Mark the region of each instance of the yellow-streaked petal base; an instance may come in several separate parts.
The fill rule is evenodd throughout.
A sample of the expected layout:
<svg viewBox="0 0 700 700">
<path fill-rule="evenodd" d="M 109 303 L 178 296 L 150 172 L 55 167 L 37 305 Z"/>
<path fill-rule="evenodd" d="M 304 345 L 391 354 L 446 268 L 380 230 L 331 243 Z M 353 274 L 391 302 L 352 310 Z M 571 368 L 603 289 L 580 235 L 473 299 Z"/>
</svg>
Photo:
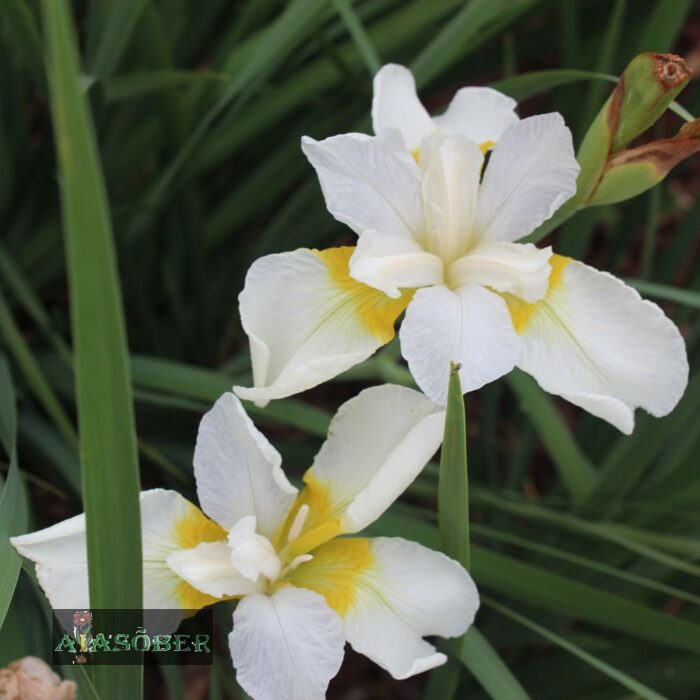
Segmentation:
<svg viewBox="0 0 700 700">
<path fill-rule="evenodd" d="M 398 299 L 393 299 L 380 291 L 357 281 L 350 277 L 349 270 L 349 261 L 356 248 L 352 245 L 314 251 L 327 267 L 334 284 L 347 293 L 364 327 L 383 344 L 388 343 L 395 335 L 394 325 L 397 318 L 405 309 L 412 297 L 414 290 L 405 290 Z"/>
<path fill-rule="evenodd" d="M 519 298 L 509 293 L 502 294 L 508 306 L 514 328 L 518 334 L 522 334 L 526 329 L 532 317 L 550 293 L 561 285 L 562 275 L 564 270 L 571 261 L 571 258 L 554 254 L 548 259 L 552 269 L 549 276 L 549 282 L 547 292 L 544 298 L 537 302 L 532 303 L 526 302 Z"/>
<path fill-rule="evenodd" d="M 285 551 L 286 560 L 291 561 L 299 555 L 307 553 L 340 534 L 341 529 L 340 520 L 337 516 L 338 505 L 331 500 L 329 488 L 307 471 L 304 477 L 305 486 L 297 497 L 290 511 L 278 540 L 278 547 L 284 547 L 288 533 L 301 507 L 305 505 L 309 508 L 308 514 L 298 537 L 288 545 Z"/>
<path fill-rule="evenodd" d="M 342 617 L 354 603 L 358 586 L 363 575 L 373 564 L 374 558 L 370 540 L 366 538 L 342 538 L 328 542 L 313 551 L 313 559 L 301 565 L 287 575 L 285 580 L 293 585 L 314 591 L 324 596 L 328 605 Z"/>
<path fill-rule="evenodd" d="M 188 512 L 175 523 L 176 538 L 180 546 L 184 549 L 192 548 L 203 542 L 213 542 L 227 539 L 227 533 L 223 528 L 203 514 L 201 510 L 192 504 L 188 504 Z M 181 609 L 196 610 L 223 600 L 203 593 L 183 580 L 178 586 L 176 593 Z"/>
</svg>

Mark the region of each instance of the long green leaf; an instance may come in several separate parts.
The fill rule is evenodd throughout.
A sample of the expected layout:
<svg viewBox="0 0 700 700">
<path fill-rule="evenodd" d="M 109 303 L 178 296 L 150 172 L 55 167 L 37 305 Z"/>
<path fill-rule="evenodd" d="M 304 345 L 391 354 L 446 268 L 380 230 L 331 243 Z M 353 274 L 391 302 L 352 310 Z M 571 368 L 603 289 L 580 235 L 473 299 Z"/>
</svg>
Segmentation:
<svg viewBox="0 0 700 700">
<path fill-rule="evenodd" d="M 488 27 L 511 21 L 541 0 L 471 0 L 444 28 L 421 52 L 411 65 L 419 86 L 428 83 L 440 72 L 452 64 L 461 54 L 488 37 Z"/>
<path fill-rule="evenodd" d="M 18 470 L 16 450 L 16 433 L 17 427 L 14 390 L 7 362 L 4 356 L 0 356 L 0 440 L 9 458 L 10 464 L 8 474 L 0 495 L 0 573 L 0 630 L 1 630 L 14 593 L 21 566 L 21 559 L 10 544 L 9 537 L 26 532 L 28 518 L 25 492 Z"/>
<path fill-rule="evenodd" d="M 104 82 L 105 96 L 106 100 L 110 102 L 132 99 L 157 92 L 169 90 L 175 87 L 185 87 L 200 83 L 223 83 L 231 79 L 230 74 L 208 71 L 166 70 L 157 70 L 153 71 L 141 71 L 113 77 Z"/>
<path fill-rule="evenodd" d="M 596 73 L 609 73 L 614 67 L 616 50 L 618 50 L 620 33 L 622 29 L 626 6 L 626 0 L 615 0 L 611 5 L 609 21 L 602 39 L 602 45 L 597 52 L 596 61 Z M 604 86 L 596 81 L 589 89 L 586 100 L 580 115 L 580 124 L 582 133 L 587 128 L 602 105 L 604 93 Z"/>
<path fill-rule="evenodd" d="M 472 547 L 472 557 L 474 576 L 479 585 L 546 610 L 583 620 L 645 640 L 700 654 L 700 625 L 659 612 L 622 597 L 552 572 L 535 565 L 518 561 L 510 557 L 477 547 Z"/>
<path fill-rule="evenodd" d="M 470 569 L 469 508 L 466 420 L 458 365 L 451 365 L 450 373 L 444 436 L 440 464 L 438 495 L 438 516 L 441 550 L 461 563 L 466 569 Z M 462 639 L 453 641 L 448 645 L 451 652 L 456 655 L 494 700 L 525 700 L 529 697 L 517 680 L 510 672 L 491 645 L 476 628 L 472 627 Z M 446 700 L 453 696 L 456 687 L 454 676 L 448 671 L 436 671 L 430 681 L 434 687 L 442 683 L 441 696 Z"/>
<path fill-rule="evenodd" d="M 638 290 L 642 294 L 657 299 L 682 304 L 695 309 L 700 309 L 700 292 L 689 289 L 678 288 L 672 286 L 644 280 L 632 279 L 627 279 L 626 282 Z"/>
<path fill-rule="evenodd" d="M 441 548 L 447 555 L 460 562 L 465 568 L 469 570 L 469 504 L 466 429 L 465 411 L 458 367 L 453 365 L 450 370 L 450 375 L 444 436 L 441 454 L 438 495 L 438 514 Z"/>
<path fill-rule="evenodd" d="M 208 404 L 212 403 L 223 393 L 232 389 L 234 379 L 222 373 L 163 359 L 133 356 L 131 361 L 134 382 L 136 386 L 168 392 L 180 397 L 192 398 Z M 328 412 L 295 399 L 286 399 L 273 402 L 262 409 L 249 402 L 245 402 L 246 410 L 253 415 L 272 422 L 299 428 L 309 433 L 322 437 L 326 436 L 331 417 Z"/>
<path fill-rule="evenodd" d="M 332 0 L 337 12 L 341 18 L 357 47 L 358 51 L 362 57 L 371 77 L 381 68 L 381 62 L 378 56 L 375 48 L 365 30 L 360 19 L 351 4 L 346 0 Z"/>
<path fill-rule="evenodd" d="M 80 86 L 76 41 L 69 5 L 65 0 L 44 0 L 42 7 L 48 47 L 48 67 L 52 114 L 61 180 L 61 194 L 70 288 L 84 504 L 86 513 L 90 603 L 94 608 L 140 608 L 142 604 L 142 564 L 140 528 L 138 461 L 125 329 L 108 204 L 89 111 Z M 103 667 L 94 667 L 95 686 L 102 699 L 142 697 L 141 667 Z"/>
<path fill-rule="evenodd" d="M 556 645 L 562 648 L 609 677 L 645 700 L 666 700 L 663 696 L 618 669 L 589 653 L 582 648 L 520 614 L 490 599 L 486 599 L 486 603 L 495 610 L 524 626 Z"/>
<path fill-rule="evenodd" d="M 518 100 L 523 100 L 551 89 L 581 81 L 591 81 L 600 80 L 615 84 L 619 78 L 613 75 L 583 70 L 567 69 L 553 69 L 525 73 L 497 81 L 490 86 Z"/>
<path fill-rule="evenodd" d="M 476 628 L 472 627 L 463 638 L 459 652 L 459 657 L 461 661 L 470 671 L 493 700 L 529 700 L 530 696 L 528 694 L 487 640 Z"/>
<path fill-rule="evenodd" d="M 670 2 L 666 0 L 657 0 L 653 9 L 646 20 L 642 34 L 639 40 L 637 52 L 655 51 L 664 53 L 672 50 L 677 36 L 695 0 L 674 0 Z"/>
<path fill-rule="evenodd" d="M 582 504 L 592 491 L 597 479 L 596 471 L 577 444 L 561 416 L 557 411 L 552 399 L 529 377 L 519 370 L 514 370 L 508 377 L 508 382 L 520 400 L 523 408 L 533 422 L 553 458 L 562 481 L 576 504 Z"/>
<path fill-rule="evenodd" d="M 39 87 L 45 88 L 44 71 L 42 61 L 41 40 L 35 19 L 30 4 L 23 0 L 6 0 L 0 4 L 0 17 L 9 30 L 9 34 L 13 37 L 16 48 L 21 55 L 31 73 L 33 78 Z"/>
<path fill-rule="evenodd" d="M 57 398 L 17 326 L 0 289 L 0 333 L 22 371 L 28 384 L 54 423 L 69 446 L 77 448 L 77 437 L 74 427 Z"/>
</svg>

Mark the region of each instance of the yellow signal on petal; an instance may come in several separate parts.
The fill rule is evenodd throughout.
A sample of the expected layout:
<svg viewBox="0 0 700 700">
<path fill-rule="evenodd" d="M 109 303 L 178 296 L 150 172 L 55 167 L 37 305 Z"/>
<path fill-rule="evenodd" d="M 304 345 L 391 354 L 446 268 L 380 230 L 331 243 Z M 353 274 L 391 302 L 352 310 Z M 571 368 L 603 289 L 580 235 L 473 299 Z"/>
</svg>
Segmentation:
<svg viewBox="0 0 700 700">
<path fill-rule="evenodd" d="M 509 293 L 504 293 L 503 295 L 508 306 L 514 328 L 518 334 L 522 334 L 525 330 L 536 311 L 541 307 L 540 305 L 546 302 L 547 296 L 554 290 L 560 287 L 562 280 L 563 271 L 572 260 L 568 257 L 554 254 L 548 259 L 552 269 L 549 276 L 549 282 L 547 292 L 544 298 L 537 302 L 532 303 L 526 302 L 519 298 Z"/>
<path fill-rule="evenodd" d="M 364 327 L 378 340 L 383 343 L 388 343 L 395 335 L 394 324 L 399 315 L 405 310 L 413 295 L 413 290 L 404 291 L 399 299 L 393 299 L 380 291 L 357 281 L 350 277 L 349 270 L 349 260 L 356 248 L 345 246 L 318 251 L 314 251 L 327 267 L 333 284 L 348 295 L 348 303 L 352 304 Z"/>
<path fill-rule="evenodd" d="M 175 522 L 175 537 L 180 547 L 184 549 L 192 548 L 203 542 L 213 542 L 227 539 L 227 533 L 223 528 L 203 514 L 201 510 L 188 502 L 187 513 Z M 217 598 L 201 592 L 185 581 L 181 581 L 178 585 L 175 594 L 182 609 L 195 610 L 220 602 L 223 598 Z"/>
<path fill-rule="evenodd" d="M 297 497 L 292 507 L 278 539 L 279 543 L 283 545 L 301 508 L 305 505 L 309 510 L 298 535 L 286 545 L 285 558 L 289 561 L 312 550 L 340 534 L 340 519 L 336 516 L 337 506 L 331 499 L 328 487 L 317 479 L 308 471 L 304 476 L 305 486 Z"/>
<path fill-rule="evenodd" d="M 185 581 L 181 581 L 178 585 L 175 594 L 179 603 L 179 607 L 183 610 L 198 610 L 202 608 L 222 601 L 231 599 L 230 595 L 222 598 L 217 598 L 201 592 Z"/>
<path fill-rule="evenodd" d="M 285 580 L 294 585 L 314 591 L 324 596 L 328 605 L 343 617 L 356 600 L 357 590 L 364 573 L 374 564 L 374 558 L 370 540 L 366 538 L 342 538 L 328 542 L 313 551 L 313 559 L 301 565 L 289 573 Z"/>
<path fill-rule="evenodd" d="M 182 549 L 194 547 L 203 542 L 213 542 L 226 539 L 227 533 L 223 528 L 213 521 L 205 516 L 200 509 L 193 505 L 188 503 L 188 509 L 186 514 L 175 522 L 176 540 Z"/>
<path fill-rule="evenodd" d="M 487 141 L 482 142 L 479 146 L 483 155 L 485 156 L 487 152 L 493 148 L 496 144 L 497 143 L 491 140 L 487 140 Z"/>
</svg>

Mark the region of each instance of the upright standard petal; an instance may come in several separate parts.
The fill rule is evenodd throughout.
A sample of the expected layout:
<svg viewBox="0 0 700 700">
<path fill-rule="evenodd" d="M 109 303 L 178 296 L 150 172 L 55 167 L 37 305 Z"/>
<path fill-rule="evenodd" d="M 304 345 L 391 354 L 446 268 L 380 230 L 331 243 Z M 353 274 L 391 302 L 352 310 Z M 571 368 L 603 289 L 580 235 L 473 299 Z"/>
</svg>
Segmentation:
<svg viewBox="0 0 700 700">
<path fill-rule="evenodd" d="M 634 426 L 634 410 L 640 406 L 656 417 L 668 414 L 681 398 L 687 384 L 688 366 L 683 338 L 676 327 L 655 304 L 641 299 L 638 293 L 617 278 L 561 256 L 553 256 L 553 272 L 547 297 L 535 304 L 526 304 L 510 298 L 509 305 L 514 323 L 522 342 L 522 354 L 517 366 L 534 376 L 544 390 L 558 395 L 611 423 L 624 433 L 631 433 Z"/>
<path fill-rule="evenodd" d="M 245 287 L 239 298 L 242 324 L 250 340 L 255 388 L 234 387 L 240 397 L 264 404 L 271 399 L 282 398 L 303 391 L 328 380 L 364 360 L 394 337 L 394 323 L 410 299 L 410 294 L 404 294 L 398 299 L 392 299 L 380 292 L 349 277 L 349 260 L 355 248 L 343 247 L 319 251 L 303 249 L 288 253 L 267 256 L 256 261 L 249 270 Z"/>
<path fill-rule="evenodd" d="M 433 119 L 439 129 L 445 133 L 462 134 L 481 146 L 484 151 L 496 144 L 504 131 L 520 120 L 515 111 L 518 102 L 492 88 L 482 87 L 466 87 L 458 90 L 446 111 L 441 115 Z"/>
<path fill-rule="evenodd" d="M 329 435 L 304 478 L 305 486 L 289 516 L 288 530 L 302 507 L 308 509 L 296 538 L 291 544 L 290 556 L 296 556 L 311 550 L 322 542 L 342 533 L 356 533 L 379 517 L 415 478 L 440 445 L 444 429 L 444 411 L 423 395 L 409 388 L 391 385 L 368 388 L 341 406 L 330 424 Z"/>
<path fill-rule="evenodd" d="M 374 92 L 372 104 L 372 114 L 373 128 L 376 135 L 381 135 L 395 129 L 400 132 L 407 150 L 413 152 L 418 151 L 424 138 L 435 131 L 435 126 L 430 116 L 418 98 L 414 78 L 410 70 L 398 64 L 389 64 L 382 67 L 374 77 Z"/>
<path fill-rule="evenodd" d="M 314 551 L 312 560 L 301 565 L 289 575 L 294 585 L 305 587 L 322 594 L 329 605 L 342 617 L 345 636 L 354 649 L 389 671 L 394 678 L 403 679 L 444 663 L 447 658 L 422 638 L 429 635 L 452 637 L 463 635 L 472 623 L 479 605 L 478 593 L 470 576 L 458 562 L 418 544 L 398 538 L 343 538 L 326 543 Z"/>
<path fill-rule="evenodd" d="M 483 244 L 469 251 L 467 255 L 455 261 L 449 268 L 447 278 L 452 287 L 474 284 L 490 287 L 500 292 L 508 292 L 532 303 L 542 298 L 547 291 L 551 267 L 549 261 L 552 254 L 551 247 L 539 249 L 532 244 L 521 244 L 498 241 Z"/>
<path fill-rule="evenodd" d="M 166 560 L 170 553 L 183 548 L 193 547 L 200 543 L 225 538 L 226 534 L 221 528 L 203 515 L 199 509 L 174 491 L 156 489 L 140 493 L 144 571 L 144 609 L 197 609 L 216 601 L 191 587 L 168 566 Z M 89 599 L 85 515 L 81 514 L 48 528 L 11 539 L 12 544 L 20 554 L 36 563 L 37 579 L 54 609 L 89 609 Z"/>
<path fill-rule="evenodd" d="M 576 181 L 580 169 L 576 161 L 571 134 L 558 112 L 527 118 L 508 128 L 502 135 L 493 151 L 485 172 L 478 197 L 475 231 L 475 238 L 480 241 L 515 241 L 527 235 L 549 217 L 576 192 Z"/>
<path fill-rule="evenodd" d="M 464 255 L 469 246 L 473 228 L 480 177 L 484 158 L 478 146 L 467 138 L 459 134 L 450 136 L 436 134 L 426 139 L 421 152 L 420 167 L 422 178 L 422 192 L 426 224 L 424 244 L 428 251 L 438 256 L 447 264 Z"/>
<path fill-rule="evenodd" d="M 495 293 L 478 285 L 469 285 L 453 290 L 439 286 L 418 290 L 407 310 L 400 332 L 402 353 L 417 384 L 429 397 L 441 405 L 446 405 L 450 362 L 461 364 L 460 378 L 463 392 L 473 391 L 507 373 L 513 368 L 518 358 L 519 345 L 505 301 Z"/>
<path fill-rule="evenodd" d="M 371 229 L 362 235 L 350 260 L 350 275 L 356 280 L 383 292 L 392 298 L 399 298 L 404 290 L 444 283 L 444 264 L 438 256 L 425 251 L 416 240 L 400 236 L 387 236 Z"/>
<path fill-rule="evenodd" d="M 254 425 L 233 393 L 224 393 L 203 417 L 199 429 L 194 454 L 194 469 L 199 501 L 204 511 L 228 531 L 245 516 L 257 516 L 257 532 L 269 538 L 276 532 L 284 520 L 298 490 L 290 484 L 281 468 L 281 457 Z"/>
<path fill-rule="evenodd" d="M 234 628 L 229 637 L 229 643 L 237 680 L 243 689 L 256 700 L 279 700 L 284 697 L 299 700 L 323 700 L 329 682 L 340 669 L 344 653 L 344 640 L 341 620 L 318 593 L 286 585 L 270 596 L 258 594 L 245 597 L 238 605 L 233 616 Z"/>
<path fill-rule="evenodd" d="M 387 235 L 419 237 L 424 229 L 420 192 L 420 179 L 417 165 L 405 148 L 399 131 L 391 131 L 379 138 L 358 134 L 347 134 L 331 137 L 319 142 L 307 137 L 302 138 L 302 149 L 317 172 L 327 207 L 335 218 L 351 227 L 359 235 L 370 228 Z"/>
</svg>

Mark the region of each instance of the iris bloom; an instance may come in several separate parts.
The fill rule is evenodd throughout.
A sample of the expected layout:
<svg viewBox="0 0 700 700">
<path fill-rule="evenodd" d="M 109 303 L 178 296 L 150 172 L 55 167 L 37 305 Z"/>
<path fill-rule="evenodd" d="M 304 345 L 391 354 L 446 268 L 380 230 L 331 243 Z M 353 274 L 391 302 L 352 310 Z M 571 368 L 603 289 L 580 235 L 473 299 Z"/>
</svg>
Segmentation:
<svg viewBox="0 0 700 700">
<path fill-rule="evenodd" d="M 303 249 L 261 258 L 250 267 L 240 301 L 241 320 L 250 340 L 254 380 L 252 388 L 235 387 L 239 396 L 261 403 L 309 389 L 360 362 L 393 338 L 395 321 L 405 309 L 400 335 L 401 351 L 418 386 L 437 403 L 445 404 L 450 361 L 461 364 L 460 379 L 466 394 L 518 367 L 532 375 L 544 390 L 561 396 L 630 434 L 636 407 L 642 407 L 657 417 L 671 412 L 687 385 L 688 368 L 684 342 L 678 330 L 655 304 L 642 300 L 636 291 L 611 275 L 520 240 L 532 232 L 575 193 L 578 171 L 570 132 L 558 113 L 516 119 L 511 101 L 491 90 L 461 89 L 443 116 L 431 119 L 418 100 L 410 72 L 398 66 L 387 66 L 377 75 L 372 113 L 376 137 L 352 133 L 317 141 L 304 137 L 302 148 L 317 172 L 329 212 L 359 235 L 357 246 L 315 250 Z"/>
<path fill-rule="evenodd" d="M 470 627 L 479 604 L 476 588 L 462 565 L 444 555 L 400 538 L 366 538 L 353 536 L 378 518 L 412 481 L 441 443 L 445 413 L 426 397 L 408 388 L 387 385 L 368 389 L 343 405 L 331 423 L 328 437 L 304 478 L 305 487 L 298 493 L 282 473 L 280 456 L 251 422 L 237 398 L 231 393 L 223 395 L 201 421 L 194 457 L 194 471 L 201 510 L 174 491 L 156 489 L 141 493 L 145 608 L 197 609 L 224 599 L 238 598 L 229 644 L 239 683 L 256 700 L 291 698 L 310 700 L 323 697 L 326 687 L 341 665 L 345 641 L 400 679 L 442 664 L 447 659 L 422 637 L 426 635 L 459 636 Z M 11 539 L 18 552 L 36 563 L 37 578 L 54 609 L 83 609 L 89 607 L 85 519 L 80 515 L 46 529 Z"/>
</svg>

